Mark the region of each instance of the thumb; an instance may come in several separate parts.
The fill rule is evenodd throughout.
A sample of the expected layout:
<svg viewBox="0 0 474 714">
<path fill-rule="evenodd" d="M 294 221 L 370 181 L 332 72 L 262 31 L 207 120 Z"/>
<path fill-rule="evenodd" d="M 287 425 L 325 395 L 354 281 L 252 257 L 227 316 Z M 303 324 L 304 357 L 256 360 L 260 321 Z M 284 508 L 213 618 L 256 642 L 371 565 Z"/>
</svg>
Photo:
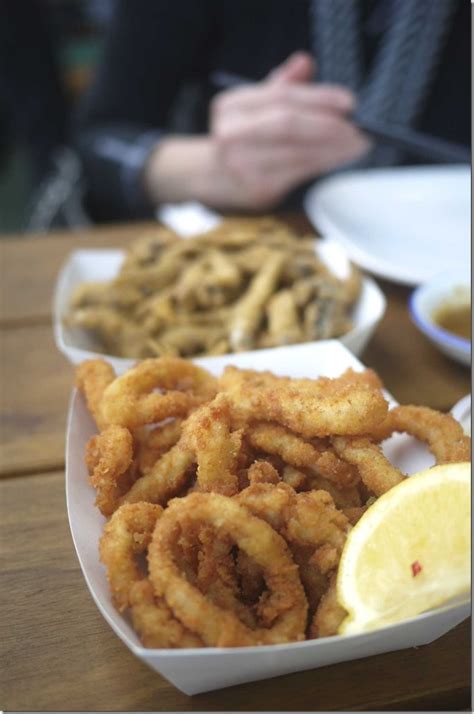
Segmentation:
<svg viewBox="0 0 474 714">
<path fill-rule="evenodd" d="M 284 62 L 271 71 L 267 77 L 267 81 L 274 83 L 301 82 L 308 82 L 313 78 L 316 72 L 316 63 L 312 56 L 308 53 L 303 51 L 298 51 L 289 56 Z"/>
</svg>

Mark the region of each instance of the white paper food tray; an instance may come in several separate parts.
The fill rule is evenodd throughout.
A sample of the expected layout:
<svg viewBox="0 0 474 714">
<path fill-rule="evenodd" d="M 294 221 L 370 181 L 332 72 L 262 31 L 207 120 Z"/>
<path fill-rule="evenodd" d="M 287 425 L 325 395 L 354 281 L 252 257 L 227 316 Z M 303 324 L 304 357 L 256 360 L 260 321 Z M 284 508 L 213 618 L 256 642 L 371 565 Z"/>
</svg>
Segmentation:
<svg viewBox="0 0 474 714">
<path fill-rule="evenodd" d="M 135 655 L 159 672 L 184 693 L 192 694 L 318 667 L 428 643 L 446 633 L 469 615 L 471 605 L 465 604 L 424 614 L 403 623 L 366 634 L 306 641 L 294 644 L 226 649 L 214 648 L 179 650 L 147 649 L 142 647 L 127 619 L 116 611 L 112 604 L 104 568 L 99 559 L 98 543 L 105 519 L 94 505 L 95 493 L 89 482 L 84 460 L 85 445 L 96 429 L 82 396 L 74 391 L 70 406 L 66 452 L 66 487 L 69 522 L 80 564 L 89 589 L 99 609 L 118 636 Z M 298 377 L 337 376 L 349 367 L 359 371 L 364 366 L 336 340 L 314 345 L 301 345 L 198 360 L 199 364 L 218 375 L 228 363 L 260 370 L 269 369 L 277 374 Z M 397 435 L 386 442 L 385 451 L 392 461 L 409 474 L 433 464 L 433 460 L 425 448 L 406 435 Z"/>
<path fill-rule="evenodd" d="M 105 355 L 97 353 L 97 344 L 92 335 L 85 330 L 77 328 L 72 329 L 63 325 L 63 317 L 68 313 L 70 298 L 75 288 L 82 283 L 92 281 L 105 282 L 116 276 L 124 259 L 124 252 L 119 250 L 78 250 L 71 254 L 61 269 L 57 282 L 54 301 L 54 331 L 57 348 L 75 365 L 84 360 Z M 353 311 L 353 329 L 339 340 L 356 355 L 361 354 L 384 314 L 386 305 L 385 297 L 375 282 L 370 278 L 364 276 L 361 295 Z M 328 241 L 319 241 L 315 243 L 321 256 L 335 273 L 341 275 L 347 270 L 348 262 L 345 252 L 336 243 Z M 136 360 L 106 355 L 107 359 L 118 369 L 128 369 Z M 315 346 L 319 342 L 307 343 Z"/>
</svg>

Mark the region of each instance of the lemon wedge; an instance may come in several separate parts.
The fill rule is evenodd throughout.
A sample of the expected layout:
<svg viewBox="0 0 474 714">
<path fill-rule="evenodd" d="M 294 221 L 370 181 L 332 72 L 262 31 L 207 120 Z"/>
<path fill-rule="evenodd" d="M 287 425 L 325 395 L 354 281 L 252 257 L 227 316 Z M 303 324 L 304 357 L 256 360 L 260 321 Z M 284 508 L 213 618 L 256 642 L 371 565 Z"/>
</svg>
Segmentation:
<svg viewBox="0 0 474 714">
<path fill-rule="evenodd" d="M 356 634 L 398 622 L 416 615 L 469 591 L 470 585 L 470 504 L 470 463 L 456 463 L 432 467 L 410 477 L 379 498 L 366 512 L 350 533 L 342 554 L 337 577 L 337 596 L 339 602 L 349 613 L 339 628 L 339 634 Z"/>
</svg>

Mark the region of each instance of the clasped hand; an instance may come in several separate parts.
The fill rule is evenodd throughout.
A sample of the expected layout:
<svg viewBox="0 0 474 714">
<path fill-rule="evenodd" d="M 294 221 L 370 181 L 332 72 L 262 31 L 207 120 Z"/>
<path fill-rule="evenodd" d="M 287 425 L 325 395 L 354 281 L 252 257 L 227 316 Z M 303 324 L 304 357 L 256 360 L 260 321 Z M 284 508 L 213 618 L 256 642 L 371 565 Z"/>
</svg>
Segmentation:
<svg viewBox="0 0 474 714">
<path fill-rule="evenodd" d="M 299 184 L 356 160 L 370 149 L 370 141 L 351 123 L 350 116 L 356 104 L 352 93 L 340 86 L 311 83 L 316 67 L 310 55 L 300 52 L 293 55 L 261 82 L 222 92 L 215 97 L 210 107 L 209 134 L 191 137 L 171 136 L 159 142 L 149 158 L 143 176 L 146 191 L 154 204 L 196 200 L 216 209 L 254 211 L 271 209 Z"/>
<path fill-rule="evenodd" d="M 316 67 L 309 55 L 299 53 L 291 57 L 265 80 L 259 83 L 225 91 L 217 95 L 211 107 L 210 132 L 222 174 L 232 191 L 232 201 L 246 208 L 265 209 L 279 202 L 287 193 L 306 180 L 321 175 L 361 157 L 370 147 L 369 141 L 351 122 L 349 116 L 355 105 L 355 99 L 351 92 L 339 86 L 309 83 Z"/>
</svg>

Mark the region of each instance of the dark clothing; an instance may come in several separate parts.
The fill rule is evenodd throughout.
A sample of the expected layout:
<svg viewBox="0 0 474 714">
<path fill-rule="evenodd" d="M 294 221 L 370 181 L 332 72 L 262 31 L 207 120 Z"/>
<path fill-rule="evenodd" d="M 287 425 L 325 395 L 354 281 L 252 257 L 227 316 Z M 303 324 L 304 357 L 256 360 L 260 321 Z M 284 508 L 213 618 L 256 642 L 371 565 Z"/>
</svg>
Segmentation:
<svg viewBox="0 0 474 714">
<path fill-rule="evenodd" d="M 38 183 L 51 167 L 51 154 L 59 146 L 65 143 L 67 138 L 68 107 L 61 84 L 55 52 L 55 39 L 51 30 L 48 8 L 36 0 L 29 0 L 23 3 L 16 0 L 3 0 L 0 4 L 0 113 L 5 115 L 8 133 L 17 141 L 26 147 L 31 160 L 34 182 Z"/>
<path fill-rule="evenodd" d="M 151 216 L 151 210 L 140 188 L 140 175 L 151 146 L 166 132 L 204 133 L 207 128 L 207 110 L 210 99 L 217 90 L 212 81 L 213 72 L 224 71 L 259 81 L 297 49 L 312 51 L 313 41 L 309 19 L 309 0 L 120 0 L 107 39 L 103 57 L 79 119 L 78 142 L 90 191 L 91 206 L 99 219 Z M 452 20 L 437 74 L 417 125 L 419 130 L 469 146 L 471 129 L 470 112 L 470 3 L 459 0 L 459 7 Z M 389 24 L 393 4 L 404 0 L 362 0 L 364 59 L 369 70 L 383 34 Z M 176 108 L 182 98 L 182 89 L 195 88 L 193 109 L 188 108 L 186 126 L 177 123 Z"/>
</svg>

